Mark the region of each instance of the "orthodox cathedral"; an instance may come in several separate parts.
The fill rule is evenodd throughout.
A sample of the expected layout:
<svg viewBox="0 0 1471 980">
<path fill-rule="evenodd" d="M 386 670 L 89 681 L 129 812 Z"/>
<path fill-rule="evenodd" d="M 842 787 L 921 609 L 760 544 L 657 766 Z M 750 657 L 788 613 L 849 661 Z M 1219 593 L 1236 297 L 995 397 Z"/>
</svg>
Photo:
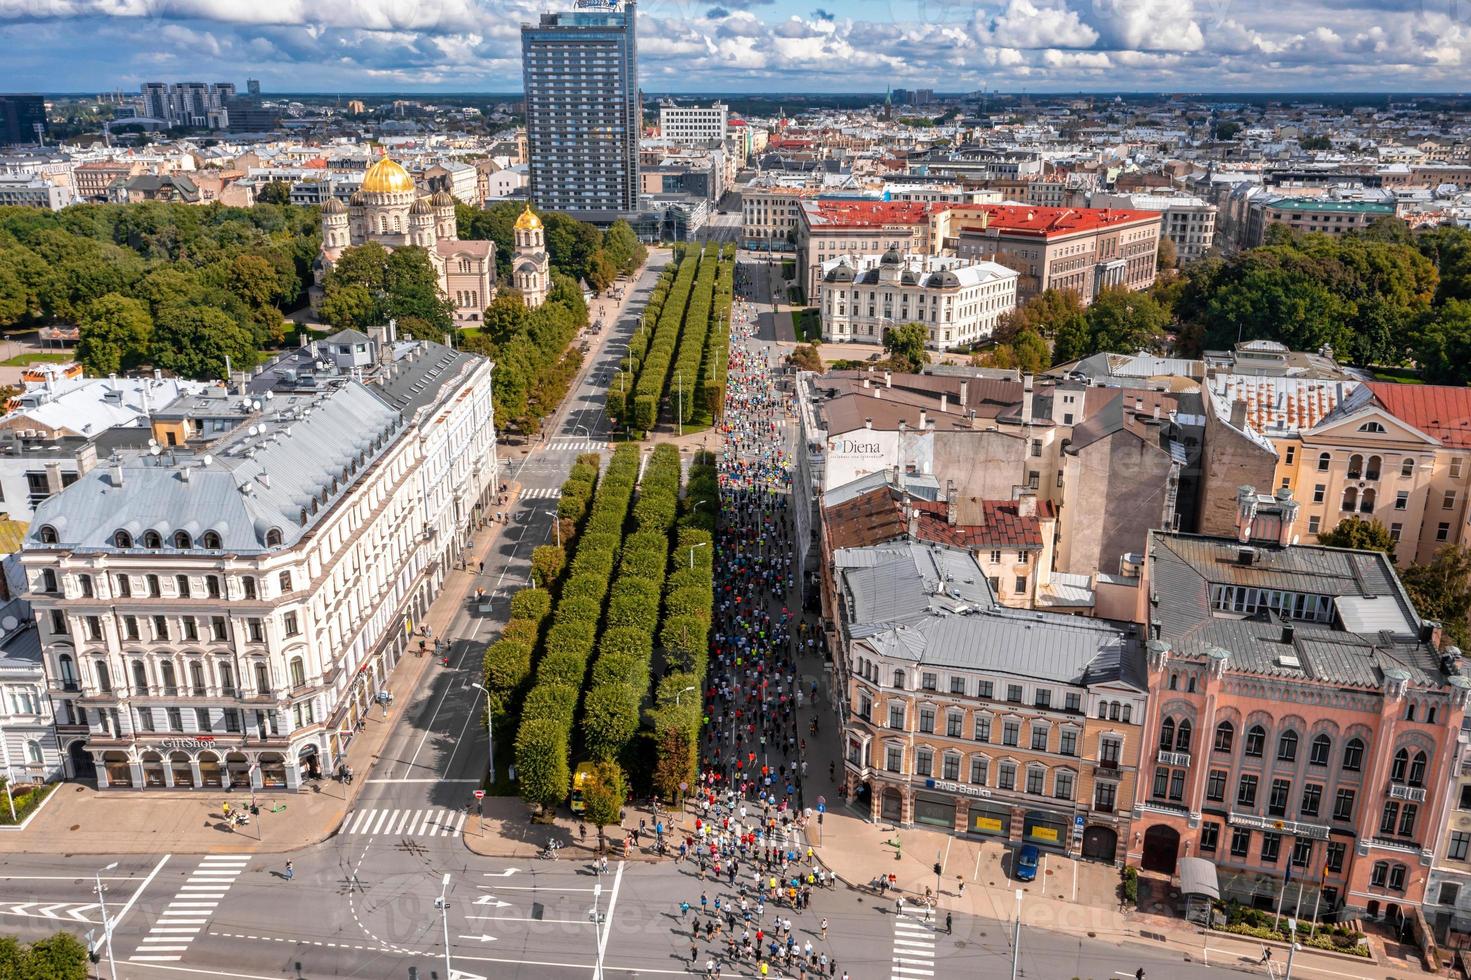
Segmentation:
<svg viewBox="0 0 1471 980">
<path fill-rule="evenodd" d="M 372 241 L 387 247 L 423 246 L 437 272 L 441 293 L 453 302 L 457 326 L 479 325 L 497 289 L 494 242 L 458 239 L 454 197 L 442 191 L 429 196 L 418 196 L 412 176 L 400 165 L 385 155 L 367 170 L 360 189 L 352 195 L 349 206 L 331 198 L 322 207 L 322 248 L 319 258 L 318 281 L 319 285 L 345 249 Z M 527 307 L 533 308 L 545 300 L 550 275 L 541 222 L 528 208 L 517 221 L 515 231 L 515 282 L 524 294 Z"/>
</svg>

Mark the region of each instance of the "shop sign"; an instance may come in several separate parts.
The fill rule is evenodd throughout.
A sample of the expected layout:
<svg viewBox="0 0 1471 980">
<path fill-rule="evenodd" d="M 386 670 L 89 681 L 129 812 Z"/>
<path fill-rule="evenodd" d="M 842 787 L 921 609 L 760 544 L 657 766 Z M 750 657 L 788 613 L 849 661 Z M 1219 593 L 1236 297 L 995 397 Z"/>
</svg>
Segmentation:
<svg viewBox="0 0 1471 980">
<path fill-rule="evenodd" d="M 1036 839 L 1057 843 L 1059 839 L 1059 833 L 1055 828 L 1046 826 L 1033 826 L 1027 835 Z"/>
<path fill-rule="evenodd" d="M 972 821 L 972 829 L 978 831 L 992 833 L 1000 833 L 1004 830 L 1001 818 L 974 815 Z"/>
<path fill-rule="evenodd" d="M 937 790 L 978 797 L 991 797 L 990 791 L 984 788 L 961 783 L 931 779 L 927 779 L 924 784 L 927 789 Z"/>
<path fill-rule="evenodd" d="M 200 735 L 195 737 L 187 738 L 167 739 L 154 746 L 144 745 L 140 747 L 146 751 L 156 751 L 195 750 L 210 748 L 215 748 L 216 738 L 211 735 Z"/>
</svg>

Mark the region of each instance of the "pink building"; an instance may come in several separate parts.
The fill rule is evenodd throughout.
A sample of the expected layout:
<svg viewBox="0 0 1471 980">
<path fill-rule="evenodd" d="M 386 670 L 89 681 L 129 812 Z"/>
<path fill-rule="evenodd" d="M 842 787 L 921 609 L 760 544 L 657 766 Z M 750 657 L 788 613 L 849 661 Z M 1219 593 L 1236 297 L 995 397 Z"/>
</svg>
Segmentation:
<svg viewBox="0 0 1471 980">
<path fill-rule="evenodd" d="M 1182 857 L 1203 857 L 1217 866 L 1222 897 L 1270 908 L 1284 894 L 1286 908 L 1306 916 L 1346 908 L 1357 914 L 1396 920 L 1421 901 L 1446 807 L 1456 743 L 1470 688 L 1456 650 L 1437 651 L 1438 626 L 1419 617 L 1386 557 L 1380 553 L 1296 545 L 1298 504 L 1285 489 L 1270 497 L 1239 489 L 1236 539 L 1152 532 L 1148 544 L 1137 617 L 1148 629 L 1149 700 L 1128 860 L 1147 869 L 1171 874 Z"/>
</svg>

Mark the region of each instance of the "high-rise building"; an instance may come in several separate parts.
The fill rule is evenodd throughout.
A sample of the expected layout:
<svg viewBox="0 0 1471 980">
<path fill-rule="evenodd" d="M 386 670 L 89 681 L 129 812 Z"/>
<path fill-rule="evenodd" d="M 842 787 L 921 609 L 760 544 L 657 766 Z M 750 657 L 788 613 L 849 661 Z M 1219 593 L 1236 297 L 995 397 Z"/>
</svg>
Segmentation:
<svg viewBox="0 0 1471 980">
<path fill-rule="evenodd" d="M 236 95 L 235 84 L 226 82 L 216 83 L 191 82 L 173 83 L 151 82 L 142 84 L 140 91 L 139 108 L 142 115 L 161 120 L 170 126 L 201 128 L 216 128 L 227 119 L 221 112 Z"/>
<path fill-rule="evenodd" d="M 41 95 L 0 95 L 0 144 L 27 144 L 39 142 L 46 130 L 47 123 L 44 99 Z"/>
<path fill-rule="evenodd" d="M 573 11 L 542 14 L 539 23 L 522 25 L 523 69 L 530 165 L 530 195 L 539 208 L 570 212 L 584 219 L 607 223 L 637 210 L 639 179 L 638 143 L 641 126 L 641 104 L 637 79 L 636 4 L 633 0 L 579 0 Z"/>
<path fill-rule="evenodd" d="M 254 97 L 258 97 L 261 93 L 261 82 L 257 79 L 247 79 L 247 95 Z"/>
</svg>

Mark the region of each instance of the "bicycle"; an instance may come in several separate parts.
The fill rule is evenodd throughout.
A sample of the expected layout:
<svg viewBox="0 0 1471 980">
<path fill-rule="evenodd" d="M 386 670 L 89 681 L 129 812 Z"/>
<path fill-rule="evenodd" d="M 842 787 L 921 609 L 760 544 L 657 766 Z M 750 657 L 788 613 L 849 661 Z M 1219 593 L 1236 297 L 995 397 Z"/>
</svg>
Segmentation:
<svg viewBox="0 0 1471 980">
<path fill-rule="evenodd" d="M 563 845 L 555 840 L 550 840 L 538 855 L 541 860 L 557 860 L 557 851 L 561 849 Z"/>
</svg>

